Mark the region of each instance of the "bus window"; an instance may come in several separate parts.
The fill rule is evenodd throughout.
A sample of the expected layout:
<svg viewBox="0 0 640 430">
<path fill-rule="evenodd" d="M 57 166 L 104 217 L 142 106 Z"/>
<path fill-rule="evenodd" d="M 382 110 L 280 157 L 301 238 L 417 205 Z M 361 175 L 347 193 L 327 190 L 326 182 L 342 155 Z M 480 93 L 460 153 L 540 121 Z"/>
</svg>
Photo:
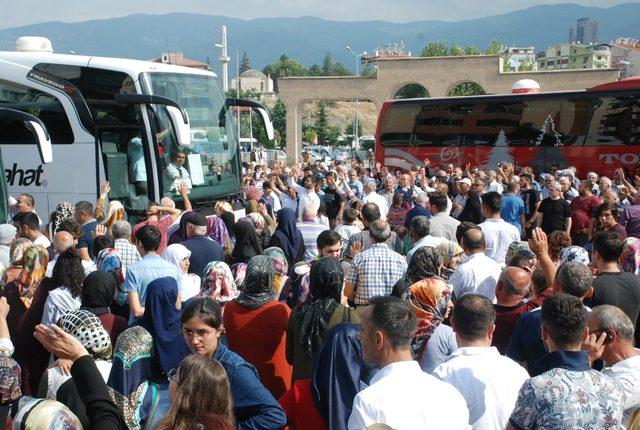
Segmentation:
<svg viewBox="0 0 640 430">
<path fill-rule="evenodd" d="M 73 132 L 62 105 L 56 98 L 43 92 L 16 84 L 0 81 L 0 106 L 19 110 L 36 116 L 44 123 L 50 134 L 52 144 L 71 144 L 74 140 Z M 0 145 L 9 144 L 33 144 L 33 135 L 19 121 L 5 127 L 0 135 Z"/>
</svg>

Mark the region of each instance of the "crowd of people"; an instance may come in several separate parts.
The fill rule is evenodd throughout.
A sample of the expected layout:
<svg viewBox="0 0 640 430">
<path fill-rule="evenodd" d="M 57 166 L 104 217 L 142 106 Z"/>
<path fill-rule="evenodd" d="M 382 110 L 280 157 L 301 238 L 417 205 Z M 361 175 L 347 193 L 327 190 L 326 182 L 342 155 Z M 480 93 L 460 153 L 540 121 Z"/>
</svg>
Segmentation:
<svg viewBox="0 0 640 430">
<path fill-rule="evenodd" d="M 13 223 L 0 225 L 0 422 L 13 429 L 342 429 L 597 429 L 640 428 L 640 358 L 638 326 L 640 313 L 640 175 L 617 168 L 611 178 L 554 165 L 545 173 L 503 162 L 494 170 L 449 164 L 435 167 L 426 159 L 406 173 L 357 162 L 308 162 L 271 168 L 254 162 L 243 164 L 243 208 L 221 201 L 209 208 L 215 215 L 193 210 L 186 187 L 181 187 L 178 207 L 170 198 L 149 205 L 143 220 L 134 220 L 118 201 L 108 201 L 109 183 L 104 184 L 99 201 L 61 202 L 52 214 L 39 214 L 32 195 L 17 195 Z"/>
</svg>

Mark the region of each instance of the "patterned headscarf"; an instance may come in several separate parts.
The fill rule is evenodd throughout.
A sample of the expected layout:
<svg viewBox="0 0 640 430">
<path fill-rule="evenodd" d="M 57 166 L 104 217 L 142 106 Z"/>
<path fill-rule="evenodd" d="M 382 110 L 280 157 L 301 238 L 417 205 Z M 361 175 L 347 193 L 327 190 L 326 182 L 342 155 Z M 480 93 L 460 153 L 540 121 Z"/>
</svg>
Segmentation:
<svg viewBox="0 0 640 430">
<path fill-rule="evenodd" d="M 229 234 L 226 226 L 223 220 L 217 216 L 213 215 L 207 217 L 207 236 L 216 241 L 219 245 L 223 247 L 227 245 L 230 241 Z"/>
<path fill-rule="evenodd" d="M 274 264 L 270 257 L 259 255 L 250 259 L 247 268 L 246 276 L 243 284 L 240 288 L 241 294 L 234 300 L 243 306 L 251 310 L 260 308 L 274 299 L 275 295 L 273 288 L 274 268 Z"/>
<path fill-rule="evenodd" d="M 624 246 L 619 261 L 619 266 L 623 271 L 640 275 L 640 239 L 632 237 L 630 237 L 624 240 Z"/>
<path fill-rule="evenodd" d="M 270 257 L 274 261 L 275 269 L 276 273 L 280 275 L 286 276 L 289 270 L 288 263 L 286 256 L 281 248 L 275 247 L 270 247 L 264 250 L 263 255 Z"/>
<path fill-rule="evenodd" d="M 321 348 L 324 333 L 331 317 L 340 303 L 342 290 L 344 282 L 344 273 L 339 260 L 329 257 L 324 257 L 315 262 L 312 267 L 309 275 L 311 302 L 304 303 L 297 313 L 301 330 L 300 343 L 307 356 L 313 356 Z"/>
<path fill-rule="evenodd" d="M 68 202 L 62 202 L 58 204 L 55 210 L 51 215 L 51 221 L 49 225 L 49 234 L 52 239 L 56 234 L 64 221 L 73 217 L 74 213 L 74 207 Z"/>
<path fill-rule="evenodd" d="M 535 257 L 535 255 L 531 250 L 527 241 L 513 241 L 509 246 L 506 253 L 505 258 L 505 263 L 508 265 L 513 258 L 517 256 L 523 256 L 528 259 L 531 259 Z"/>
<path fill-rule="evenodd" d="M 27 249 L 32 246 L 32 242 L 26 238 L 16 238 L 10 247 L 10 265 L 15 266 L 23 266 L 24 260 L 24 255 Z"/>
<path fill-rule="evenodd" d="M 86 310 L 73 310 L 64 314 L 60 319 L 58 324 L 62 330 L 70 334 L 80 341 L 80 342 L 94 358 L 107 359 L 111 358 L 112 348 L 109 333 L 105 330 L 99 318 L 91 312 Z"/>
<path fill-rule="evenodd" d="M 226 263 L 214 261 L 206 265 L 203 274 L 200 297 L 210 297 L 222 303 L 235 299 L 238 295 L 238 290 L 230 269 Z"/>
<path fill-rule="evenodd" d="M 22 396 L 21 385 L 21 368 L 17 361 L 10 357 L 5 355 L 0 355 L 0 405 L 5 406 L 18 399 Z"/>
<path fill-rule="evenodd" d="M 423 354 L 430 337 L 438 326 L 442 323 L 446 314 L 451 298 L 451 293 L 443 279 L 436 277 L 431 277 L 414 284 L 409 288 L 407 299 L 411 306 L 417 319 L 418 326 L 411 345 L 413 357 L 420 363 L 422 363 Z"/>
<path fill-rule="evenodd" d="M 158 400 L 158 388 L 149 381 L 152 375 L 151 366 L 153 351 L 153 340 L 151 334 L 141 326 L 134 326 L 124 331 L 116 340 L 112 369 L 107 383 L 110 396 L 120 410 L 129 429 L 138 430 L 142 428 Z"/>
<path fill-rule="evenodd" d="M 39 399 L 26 396 L 20 399 L 17 413 L 13 420 L 13 428 L 18 429 L 41 430 L 81 430 L 83 427 L 76 415 L 66 406 L 58 401 L 45 399 Z"/>
<path fill-rule="evenodd" d="M 588 251 L 581 247 L 577 246 L 568 246 L 570 247 L 563 248 L 560 252 L 560 265 L 571 261 L 587 265 L 590 263 L 589 255 Z"/>
<path fill-rule="evenodd" d="M 461 246 L 457 244 L 457 243 L 453 241 L 445 240 L 438 247 L 438 249 L 444 258 L 444 262 L 445 266 L 448 266 L 453 258 L 460 255 L 464 252 Z"/>
<path fill-rule="evenodd" d="M 46 269 L 48 262 L 48 252 L 43 246 L 37 245 L 33 245 L 25 251 L 23 259 L 23 269 L 18 279 L 21 289 L 20 288 L 21 299 L 27 308 L 31 305 L 32 298 L 36 288 L 45 277 Z"/>
<path fill-rule="evenodd" d="M 439 249 L 433 247 L 425 246 L 420 248 L 413 253 L 412 257 L 407 269 L 406 274 L 410 283 L 415 283 L 428 277 L 438 276 L 441 267 L 444 263 L 444 257 Z"/>
</svg>

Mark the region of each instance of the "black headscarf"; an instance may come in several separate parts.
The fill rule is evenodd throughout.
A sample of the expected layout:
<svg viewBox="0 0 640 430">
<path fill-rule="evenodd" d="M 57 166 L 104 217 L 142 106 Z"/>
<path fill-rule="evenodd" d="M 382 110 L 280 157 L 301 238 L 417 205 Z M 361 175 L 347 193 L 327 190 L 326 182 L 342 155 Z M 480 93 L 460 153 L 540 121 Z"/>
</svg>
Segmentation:
<svg viewBox="0 0 640 430">
<path fill-rule="evenodd" d="M 344 277 L 344 273 L 339 260 L 329 257 L 324 257 L 313 264 L 309 277 L 311 301 L 301 305 L 297 313 L 301 329 L 300 343 L 305 353 L 309 356 L 315 355 L 322 345 L 323 337 L 330 319 L 332 315 L 340 303 Z"/>
<path fill-rule="evenodd" d="M 262 250 L 258 236 L 253 225 L 245 221 L 239 221 L 232 227 L 236 242 L 232 254 L 233 263 L 247 263 L 252 258 L 261 254 Z"/>
<path fill-rule="evenodd" d="M 118 277 L 116 273 L 103 271 L 94 271 L 85 278 L 82 288 L 81 307 L 99 316 L 103 314 L 110 313 L 110 307 L 116 291 L 118 283 Z"/>
<path fill-rule="evenodd" d="M 253 310 L 259 308 L 272 301 L 275 296 L 275 292 L 273 288 L 273 282 L 275 271 L 275 266 L 273 260 L 267 256 L 258 255 L 250 259 L 247 270 L 244 282 L 240 288 L 241 294 L 234 300 L 246 308 Z"/>
</svg>

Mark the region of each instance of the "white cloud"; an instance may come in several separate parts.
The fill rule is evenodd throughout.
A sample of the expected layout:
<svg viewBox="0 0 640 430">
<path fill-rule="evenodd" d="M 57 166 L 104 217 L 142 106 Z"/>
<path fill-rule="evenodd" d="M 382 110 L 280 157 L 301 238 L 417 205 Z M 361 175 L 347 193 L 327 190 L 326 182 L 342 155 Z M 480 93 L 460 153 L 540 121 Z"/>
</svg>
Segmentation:
<svg viewBox="0 0 640 430">
<path fill-rule="evenodd" d="M 279 0 L 237 0 L 227 1 L 205 0 L 183 0 L 179 3 L 172 0 L 113 0 L 106 2 L 102 0 L 27 0 L 15 1 L 3 0 L 0 28 L 6 28 L 48 21 L 73 22 L 129 15 L 135 13 L 146 13 L 161 14 L 173 12 L 189 12 L 249 19 L 264 17 L 281 17 L 316 16 L 328 19 L 349 21 L 372 20 L 383 20 L 397 22 L 432 19 L 456 21 L 475 18 L 512 11 L 544 3 L 565 3 L 570 0 L 494 0 L 486 3 L 476 0 Z M 628 2 L 630 0 L 577 0 L 573 2 L 588 6 L 606 7 L 616 4 Z"/>
</svg>

